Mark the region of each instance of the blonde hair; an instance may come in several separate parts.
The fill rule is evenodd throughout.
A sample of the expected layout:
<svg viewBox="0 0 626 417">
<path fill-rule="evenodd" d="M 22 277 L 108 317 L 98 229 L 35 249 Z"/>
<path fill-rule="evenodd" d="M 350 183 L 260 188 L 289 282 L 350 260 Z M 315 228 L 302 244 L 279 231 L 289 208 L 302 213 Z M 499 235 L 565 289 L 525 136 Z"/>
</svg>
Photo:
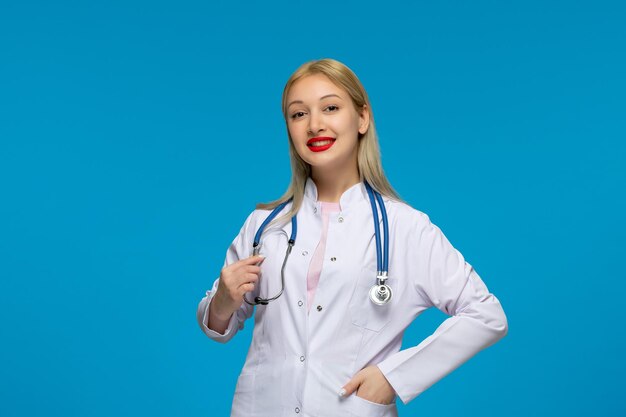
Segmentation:
<svg viewBox="0 0 626 417">
<path fill-rule="evenodd" d="M 333 59 L 325 58 L 304 63 L 289 78 L 284 88 L 282 98 L 282 110 L 287 126 L 292 175 L 290 184 L 286 192 L 279 199 L 266 203 L 258 203 L 255 208 L 259 209 L 272 210 L 282 203 L 293 198 L 292 206 L 290 210 L 272 221 L 268 227 L 275 223 L 286 222 L 297 213 L 302 204 L 306 181 L 311 174 L 311 166 L 299 156 L 294 146 L 288 127 L 287 98 L 294 83 L 304 77 L 315 74 L 325 75 L 333 83 L 348 93 L 356 110 L 362 109 L 365 104 L 369 111 L 369 127 L 365 134 L 359 134 L 359 141 L 357 159 L 358 170 L 361 182 L 366 181 L 377 191 L 382 195 L 399 201 L 403 201 L 395 191 L 385 176 L 382 166 L 378 138 L 375 127 L 372 109 L 366 91 L 354 72 L 342 63 Z"/>
</svg>

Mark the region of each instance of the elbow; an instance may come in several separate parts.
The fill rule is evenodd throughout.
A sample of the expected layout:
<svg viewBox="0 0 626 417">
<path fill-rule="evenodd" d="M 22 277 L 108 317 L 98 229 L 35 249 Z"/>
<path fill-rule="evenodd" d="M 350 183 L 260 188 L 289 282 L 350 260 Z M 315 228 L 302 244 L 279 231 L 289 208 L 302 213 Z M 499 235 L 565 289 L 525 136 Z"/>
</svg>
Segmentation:
<svg viewBox="0 0 626 417">
<path fill-rule="evenodd" d="M 503 338 L 508 334 L 508 322 L 506 316 L 503 316 L 503 317 L 499 324 L 497 328 L 498 339 L 502 339 Z"/>
<path fill-rule="evenodd" d="M 498 299 L 491 294 L 487 299 L 479 303 L 470 304 L 467 308 L 462 311 L 460 315 L 469 317 L 481 323 L 488 344 L 494 343 L 506 336 L 508 333 L 508 319 Z"/>
<path fill-rule="evenodd" d="M 483 324 L 489 335 L 487 338 L 488 345 L 495 343 L 506 336 L 508 333 L 508 319 L 500 303 L 496 298 L 492 296 L 489 302 L 480 304 L 483 308 L 475 311 L 476 315 L 475 317 L 483 322 Z"/>
<path fill-rule="evenodd" d="M 499 312 L 496 317 L 493 321 L 493 327 L 496 341 L 501 339 L 505 337 L 508 333 L 508 320 L 503 310 L 500 305 Z"/>
<path fill-rule="evenodd" d="M 493 335 L 494 343 L 503 338 L 508 334 L 508 320 L 501 303 L 493 294 L 490 293 L 489 302 L 485 304 L 486 309 L 485 312 L 485 316 L 489 317 L 488 324 L 492 331 Z"/>
</svg>

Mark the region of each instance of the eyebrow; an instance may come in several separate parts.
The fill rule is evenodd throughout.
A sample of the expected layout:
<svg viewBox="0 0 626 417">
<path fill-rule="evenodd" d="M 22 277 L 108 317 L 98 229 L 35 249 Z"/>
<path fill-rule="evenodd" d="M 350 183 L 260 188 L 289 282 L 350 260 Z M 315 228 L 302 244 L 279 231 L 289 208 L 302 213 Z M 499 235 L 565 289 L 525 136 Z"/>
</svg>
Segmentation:
<svg viewBox="0 0 626 417">
<path fill-rule="evenodd" d="M 331 97 L 336 97 L 340 99 L 342 98 L 336 94 L 329 94 L 319 98 L 320 101 L 326 98 Z M 303 101 L 299 100 L 295 100 L 291 102 L 290 102 L 287 107 L 290 107 L 292 104 L 303 103 Z"/>
</svg>

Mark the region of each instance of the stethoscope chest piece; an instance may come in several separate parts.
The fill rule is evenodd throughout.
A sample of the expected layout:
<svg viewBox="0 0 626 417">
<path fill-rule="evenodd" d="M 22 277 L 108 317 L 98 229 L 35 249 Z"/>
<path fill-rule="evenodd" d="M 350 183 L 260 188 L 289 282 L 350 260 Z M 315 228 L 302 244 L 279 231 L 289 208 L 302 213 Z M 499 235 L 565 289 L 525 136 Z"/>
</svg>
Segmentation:
<svg viewBox="0 0 626 417">
<path fill-rule="evenodd" d="M 391 300 L 392 296 L 392 292 L 390 287 L 384 284 L 378 285 L 376 284 L 371 287 L 369 293 L 370 300 L 377 305 L 385 305 Z"/>
</svg>

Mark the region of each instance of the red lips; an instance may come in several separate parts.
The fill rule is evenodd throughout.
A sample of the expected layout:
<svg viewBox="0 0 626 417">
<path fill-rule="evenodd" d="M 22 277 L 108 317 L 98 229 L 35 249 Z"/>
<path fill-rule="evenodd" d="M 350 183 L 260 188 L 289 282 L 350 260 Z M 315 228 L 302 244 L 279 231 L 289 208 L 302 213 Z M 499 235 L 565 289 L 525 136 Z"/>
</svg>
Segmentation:
<svg viewBox="0 0 626 417">
<path fill-rule="evenodd" d="M 319 141 L 330 140 L 334 141 L 335 139 L 331 137 L 314 137 L 316 138 L 309 139 L 307 142 L 307 146 L 310 146 L 311 144 L 311 143 Z"/>
<path fill-rule="evenodd" d="M 336 139 L 335 139 L 331 137 L 317 137 L 311 139 L 307 141 L 307 145 L 310 149 L 311 151 L 316 152 L 321 152 L 326 150 L 330 148 L 334 144 Z M 330 143 L 320 146 L 313 146 L 312 143 L 317 142 L 319 141 L 330 141 Z"/>
</svg>

